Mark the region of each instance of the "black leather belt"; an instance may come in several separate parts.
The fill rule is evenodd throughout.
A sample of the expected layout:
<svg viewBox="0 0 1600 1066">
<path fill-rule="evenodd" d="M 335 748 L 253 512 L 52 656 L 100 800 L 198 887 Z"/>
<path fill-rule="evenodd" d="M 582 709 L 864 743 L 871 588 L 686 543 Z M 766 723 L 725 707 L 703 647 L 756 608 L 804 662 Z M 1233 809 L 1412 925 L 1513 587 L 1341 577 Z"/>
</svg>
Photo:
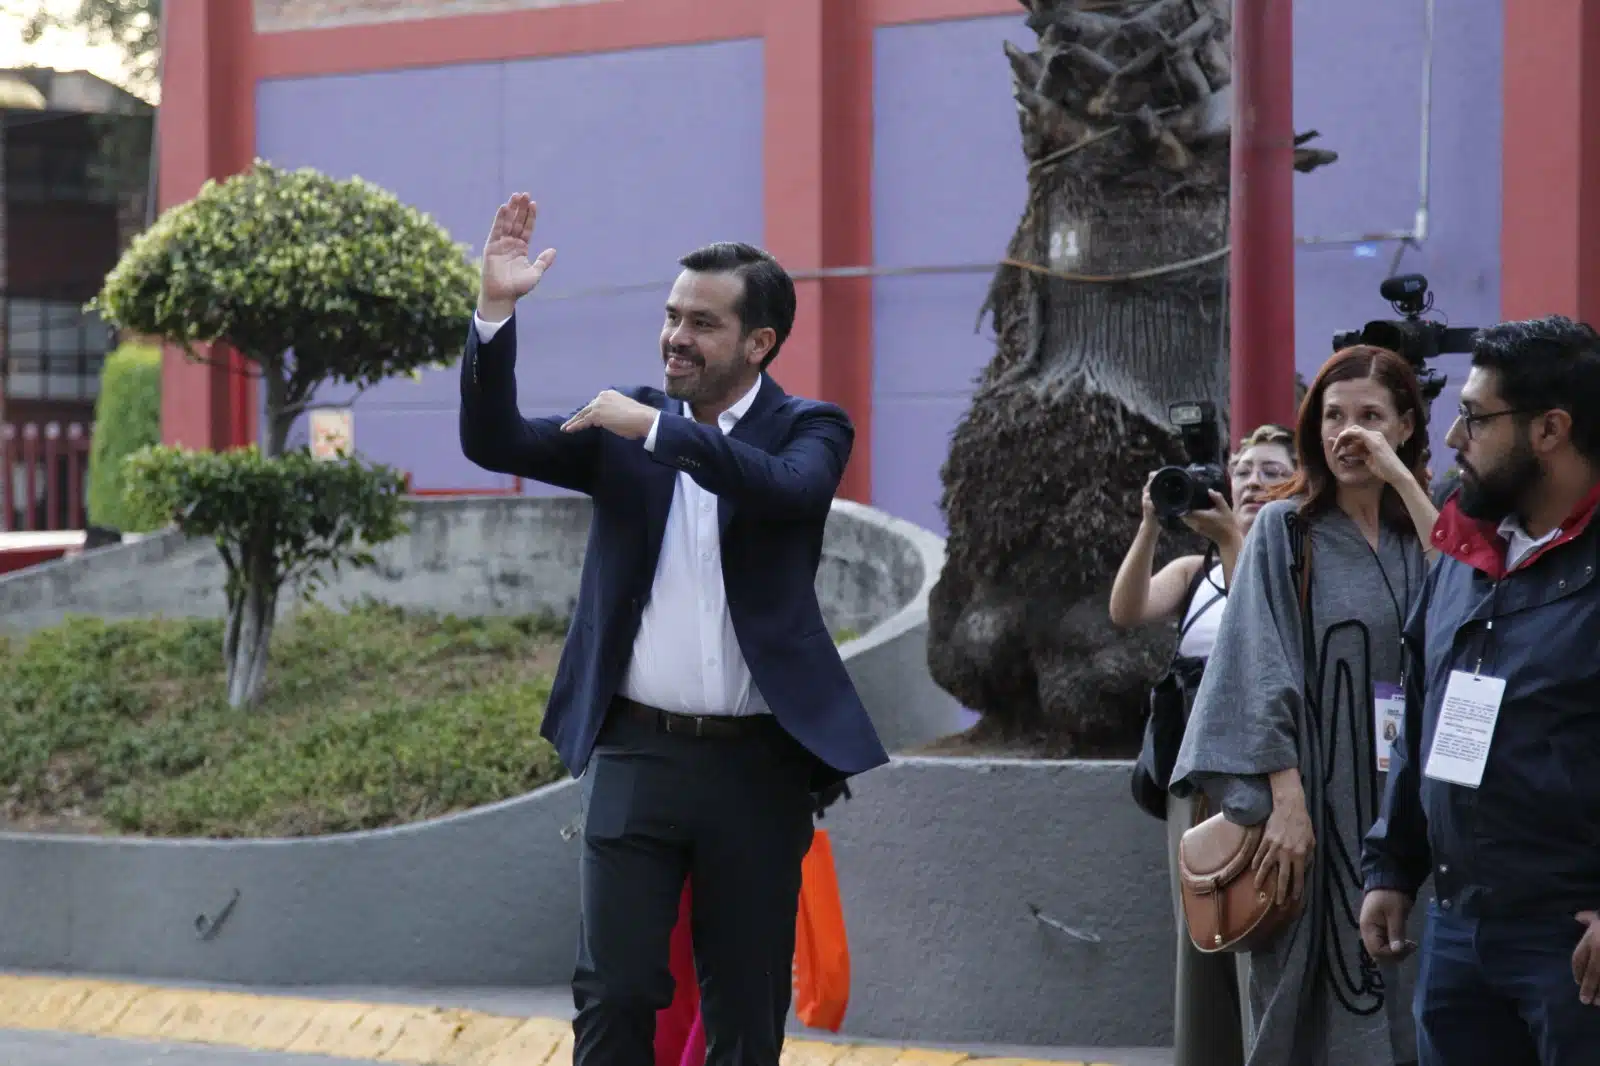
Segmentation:
<svg viewBox="0 0 1600 1066">
<path fill-rule="evenodd" d="M 628 719 L 651 724 L 664 733 L 699 738 L 736 738 L 754 736 L 772 728 L 772 716 L 767 714 L 734 716 L 714 715 L 692 715 L 658 709 L 618 695 L 613 701 L 613 710 Z"/>
</svg>

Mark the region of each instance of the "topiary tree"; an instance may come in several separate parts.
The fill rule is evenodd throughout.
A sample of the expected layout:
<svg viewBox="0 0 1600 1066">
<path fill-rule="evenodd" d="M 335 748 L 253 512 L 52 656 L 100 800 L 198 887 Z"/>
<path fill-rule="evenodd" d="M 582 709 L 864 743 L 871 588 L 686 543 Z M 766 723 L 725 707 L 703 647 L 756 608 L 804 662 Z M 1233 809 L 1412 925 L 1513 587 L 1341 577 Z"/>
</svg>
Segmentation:
<svg viewBox="0 0 1600 1066">
<path fill-rule="evenodd" d="M 1211 401 L 1227 431 L 1228 351 L 1226 293 L 1232 69 L 1230 0 L 1022 0 L 1039 46 L 1033 52 L 1007 44 L 1029 173 L 1028 202 L 986 302 L 998 333 L 997 349 L 955 434 L 942 474 L 949 557 L 930 598 L 929 665 L 937 682 L 984 718 L 961 743 L 1061 756 L 1118 756 L 1136 751 L 1147 691 L 1171 650 L 1171 630 L 1119 633 L 1108 623 L 1108 587 L 1140 519 L 1140 490 L 1149 471 L 1184 456 L 1166 421 L 1169 404 L 1189 400 Z M 1308 169 L 1335 159 L 1331 152 L 1301 148 L 1295 166 Z M 1166 557 L 1200 548 L 1199 538 L 1167 538 Z"/>
<path fill-rule="evenodd" d="M 263 395 L 263 450 L 269 457 L 281 454 L 295 420 L 314 406 L 315 391 L 325 383 L 355 385 L 359 392 L 389 377 L 447 365 L 457 359 L 473 308 L 478 277 L 465 252 L 428 216 L 361 178 L 337 180 L 309 169 L 283 171 L 259 160 L 249 171 L 222 182 L 208 182 L 195 199 L 170 210 L 129 246 L 92 306 L 117 325 L 179 345 L 198 359 L 197 346 L 223 341 L 256 366 Z"/>
<path fill-rule="evenodd" d="M 456 358 L 474 303 L 478 274 L 464 253 L 429 217 L 362 179 L 336 180 L 311 170 L 283 171 L 259 160 L 249 171 L 220 183 L 208 182 L 194 200 L 169 210 L 128 248 L 91 306 L 119 327 L 174 343 L 199 360 L 201 347 L 221 341 L 245 357 L 262 385 L 264 422 L 261 447 L 223 456 L 155 448 L 129 464 L 130 488 L 141 506 L 158 507 L 189 534 L 215 537 L 227 569 L 229 701 L 237 706 L 255 702 L 263 688 L 267 650 L 283 582 L 298 578 L 310 592 L 328 569 L 371 563 L 365 548 L 397 535 L 401 479 L 394 471 L 349 457 L 320 465 L 304 452 L 284 455 L 290 429 L 326 383 L 353 385 L 360 392 L 389 377 L 446 365 Z"/>
<path fill-rule="evenodd" d="M 233 707 L 254 703 L 263 692 L 269 648 L 281 590 L 286 583 L 297 582 L 303 596 L 310 597 L 343 566 L 367 567 L 374 561 L 368 549 L 405 531 L 401 513 L 404 478 L 398 471 L 345 456 L 335 461 L 316 460 L 304 449 L 271 459 L 253 447 L 214 454 L 152 445 L 131 456 L 124 466 L 129 503 L 141 513 L 168 514 L 183 533 L 213 538 L 225 565 L 228 614 L 224 643 L 228 700 Z"/>
</svg>

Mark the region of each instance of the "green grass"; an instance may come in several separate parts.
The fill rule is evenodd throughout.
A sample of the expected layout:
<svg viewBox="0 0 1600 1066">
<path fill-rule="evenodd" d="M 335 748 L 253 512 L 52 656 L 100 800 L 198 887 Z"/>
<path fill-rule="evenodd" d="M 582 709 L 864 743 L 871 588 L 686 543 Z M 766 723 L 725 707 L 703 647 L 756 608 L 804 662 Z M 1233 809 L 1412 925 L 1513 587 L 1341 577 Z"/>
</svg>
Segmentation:
<svg viewBox="0 0 1600 1066">
<path fill-rule="evenodd" d="M 554 751 L 537 733 L 565 627 L 545 617 L 463 618 L 423 614 L 368 604 L 344 614 L 311 607 L 285 619 L 274 635 L 265 702 L 249 711 L 230 710 L 224 701 L 220 622 L 192 620 L 115 622 L 79 618 L 19 640 L 0 638 L 0 820 L 14 827 L 159 836 L 307 836 L 405 823 L 517 795 L 565 776 Z"/>
</svg>

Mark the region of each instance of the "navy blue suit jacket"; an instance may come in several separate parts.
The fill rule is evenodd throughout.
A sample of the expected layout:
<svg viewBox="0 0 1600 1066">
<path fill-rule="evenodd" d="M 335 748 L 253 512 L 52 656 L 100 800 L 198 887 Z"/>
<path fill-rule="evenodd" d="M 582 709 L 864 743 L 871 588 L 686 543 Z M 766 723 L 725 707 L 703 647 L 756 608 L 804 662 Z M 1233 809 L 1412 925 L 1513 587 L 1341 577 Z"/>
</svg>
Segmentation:
<svg viewBox="0 0 1600 1066">
<path fill-rule="evenodd" d="M 572 774 L 581 774 L 627 666 L 646 602 L 651 594 L 670 507 L 680 470 L 718 497 L 723 572 L 728 608 L 751 677 L 780 724 L 820 761 L 813 785 L 820 788 L 887 762 L 887 756 L 855 691 L 821 613 L 815 590 L 824 526 L 853 444 L 853 426 L 838 406 L 789 396 L 765 374 L 753 405 L 729 434 L 690 418 L 681 403 L 650 387 L 617 390 L 662 411 L 654 451 L 597 427 L 563 434 L 563 417 L 522 418 L 516 405 L 516 323 L 514 318 L 483 345 L 471 326 L 461 370 L 460 440 L 465 456 L 480 467 L 586 493 L 595 504 L 580 589 L 542 728 Z"/>
</svg>

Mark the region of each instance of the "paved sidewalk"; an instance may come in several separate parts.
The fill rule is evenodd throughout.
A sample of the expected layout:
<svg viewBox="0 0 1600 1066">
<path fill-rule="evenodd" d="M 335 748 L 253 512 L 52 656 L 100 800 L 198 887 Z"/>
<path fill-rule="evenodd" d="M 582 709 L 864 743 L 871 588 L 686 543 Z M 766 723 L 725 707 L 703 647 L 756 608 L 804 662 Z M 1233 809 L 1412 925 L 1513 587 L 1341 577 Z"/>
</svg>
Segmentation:
<svg viewBox="0 0 1600 1066">
<path fill-rule="evenodd" d="M 137 1041 L 126 1041 L 50 1032 L 0 1031 L 0 1062 L 7 1066 L 352 1066 L 352 1060 L 284 1053 L 275 1053 L 197 1045 L 159 1044 Z"/>
<path fill-rule="evenodd" d="M 0 975 L 0 1063 L 9 1066 L 327 1066 L 374 1060 L 436 1066 L 565 1066 L 571 1062 L 571 995 L 564 989 L 467 989 L 435 990 L 352 987 L 259 990 L 183 984 L 155 985 L 69 977 Z M 1168 1049 L 1017 1048 L 988 1045 L 919 1045 L 803 1032 L 791 1034 L 784 1055 L 785 1066 L 950 1066 L 960 1063 L 1018 1066 L 1075 1063 L 1097 1066 L 1170 1066 L 1173 1057 Z"/>
</svg>

